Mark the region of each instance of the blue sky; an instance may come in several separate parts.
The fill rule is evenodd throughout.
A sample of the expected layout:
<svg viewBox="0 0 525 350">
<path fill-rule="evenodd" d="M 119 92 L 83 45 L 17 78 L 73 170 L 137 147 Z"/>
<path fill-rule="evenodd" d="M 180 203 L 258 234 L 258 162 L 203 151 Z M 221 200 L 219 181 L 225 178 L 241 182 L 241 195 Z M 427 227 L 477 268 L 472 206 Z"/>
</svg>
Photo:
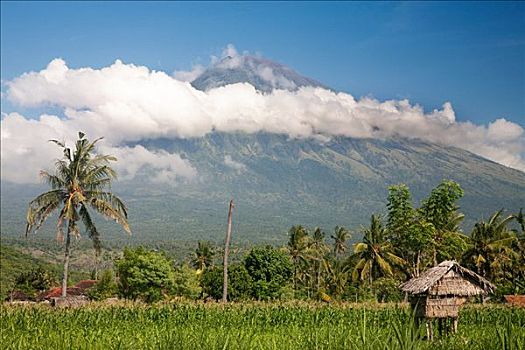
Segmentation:
<svg viewBox="0 0 525 350">
<path fill-rule="evenodd" d="M 447 100 L 454 106 L 457 119 L 486 124 L 500 116 L 525 126 L 525 3 L 489 3 L 326 3 L 168 3 L 114 2 L 31 3 L 1 2 L 1 80 L 9 80 L 25 72 L 43 69 L 53 58 L 62 57 L 70 67 L 104 67 L 119 58 L 126 62 L 145 65 L 152 69 L 170 72 L 191 68 L 192 64 L 208 64 L 211 55 L 218 55 L 223 47 L 230 43 L 240 51 L 256 53 L 290 66 L 306 76 L 312 77 L 331 87 L 348 92 L 356 96 L 370 95 L 382 100 L 407 98 L 429 110 L 440 107 Z M 21 110 L 2 99 L 2 111 Z"/>
</svg>

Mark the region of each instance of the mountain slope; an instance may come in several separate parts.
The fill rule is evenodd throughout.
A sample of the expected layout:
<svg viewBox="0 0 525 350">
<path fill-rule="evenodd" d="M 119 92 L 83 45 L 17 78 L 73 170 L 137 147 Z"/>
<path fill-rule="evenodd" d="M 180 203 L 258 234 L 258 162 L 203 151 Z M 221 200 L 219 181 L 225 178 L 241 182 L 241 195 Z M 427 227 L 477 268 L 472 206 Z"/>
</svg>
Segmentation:
<svg viewBox="0 0 525 350">
<path fill-rule="evenodd" d="M 292 91 L 304 86 L 324 87 L 322 84 L 314 80 L 303 76 L 286 66 L 263 58 L 251 56 L 238 56 L 232 57 L 228 56 L 216 64 L 206 70 L 191 83 L 195 88 L 203 91 L 235 83 L 248 83 L 254 86 L 258 90 L 264 92 L 269 92 L 275 89 L 284 89 Z"/>
<path fill-rule="evenodd" d="M 273 134 L 213 133 L 201 138 L 149 140 L 140 143 L 150 149 L 162 149 L 181 154 L 197 169 L 198 175 L 195 179 L 172 186 L 151 184 L 146 176 L 117 183 L 114 188 L 129 205 L 130 220 L 134 233 L 130 240 L 159 240 L 210 239 L 220 241 L 224 234 L 228 200 L 234 198 L 236 205 L 234 216 L 234 237 L 239 242 L 283 242 L 286 238 L 286 229 L 295 224 L 319 226 L 329 232 L 336 225 L 344 225 L 354 230 L 366 223 L 372 213 L 384 212 L 388 186 L 400 183 L 409 185 L 416 201 L 422 200 L 442 179 L 454 179 L 465 189 L 465 195 L 460 204 L 467 217 L 464 228 L 469 231 L 474 221 L 503 207 L 514 212 L 525 205 L 525 173 L 502 166 L 460 149 L 443 147 L 419 141 L 400 139 L 386 140 L 335 138 L 325 144 L 311 139 L 290 139 L 286 136 Z M 23 229 L 25 204 L 42 188 L 5 184 L 2 188 L 2 233 L 20 233 Z M 112 239 L 127 239 L 117 226 L 100 220 L 101 231 Z M 42 233 L 51 235 L 54 225 L 50 224 Z"/>
</svg>

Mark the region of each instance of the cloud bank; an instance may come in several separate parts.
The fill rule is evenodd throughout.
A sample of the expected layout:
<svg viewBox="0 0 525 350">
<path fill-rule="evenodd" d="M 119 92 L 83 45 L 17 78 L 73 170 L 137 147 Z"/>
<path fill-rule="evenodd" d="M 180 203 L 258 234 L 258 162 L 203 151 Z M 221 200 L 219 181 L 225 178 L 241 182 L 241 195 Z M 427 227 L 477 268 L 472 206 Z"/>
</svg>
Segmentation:
<svg viewBox="0 0 525 350">
<path fill-rule="evenodd" d="M 197 174 L 189 162 L 174 154 L 150 151 L 141 146 L 122 147 L 127 142 L 164 137 L 200 137 L 215 130 L 224 132 L 241 131 L 251 133 L 262 131 L 287 134 L 292 138 L 311 137 L 325 139 L 335 135 L 359 138 L 378 138 L 399 137 L 414 138 L 464 149 L 507 166 L 525 171 L 525 141 L 523 127 L 502 118 L 485 125 L 456 121 L 452 105 L 447 101 L 440 110 L 425 112 L 422 107 L 407 100 L 380 101 L 367 97 L 357 100 L 350 94 L 311 87 L 301 87 L 297 91 L 277 90 L 263 94 L 247 83 L 233 84 L 203 92 L 194 88 L 188 83 L 164 73 L 117 60 L 114 64 L 100 69 L 86 68 L 72 69 L 61 59 L 54 59 L 43 71 L 26 73 L 7 83 L 6 98 L 23 107 L 55 106 L 63 110 L 64 116 L 41 115 L 39 119 L 30 119 L 16 113 L 3 114 L 1 124 L 1 148 L 2 179 L 19 182 L 36 182 L 38 170 L 50 165 L 50 160 L 60 156 L 58 148 L 45 142 L 52 138 L 67 140 L 81 130 L 91 137 L 102 135 L 106 137 L 104 145 L 124 161 L 119 162 L 124 178 L 132 178 L 144 167 L 155 171 L 154 181 L 173 182 L 177 177 L 192 178 Z"/>
</svg>

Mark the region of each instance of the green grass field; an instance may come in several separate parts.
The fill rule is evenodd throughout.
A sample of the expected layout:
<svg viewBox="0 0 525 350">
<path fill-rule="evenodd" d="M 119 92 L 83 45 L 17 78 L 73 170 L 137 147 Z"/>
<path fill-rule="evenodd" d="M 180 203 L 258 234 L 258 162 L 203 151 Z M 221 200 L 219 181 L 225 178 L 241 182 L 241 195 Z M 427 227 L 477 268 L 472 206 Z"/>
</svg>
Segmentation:
<svg viewBox="0 0 525 350">
<path fill-rule="evenodd" d="M 55 309 L 45 306 L 15 306 L 3 305 L 1 309 L 2 331 L 0 337 L 0 348 L 5 349 L 222 349 L 525 349 L 525 309 L 512 308 L 500 306 L 473 306 L 465 308 L 461 313 L 458 333 L 452 336 L 438 337 L 432 343 L 423 339 L 424 329 L 414 330 L 409 308 L 392 305 L 366 305 L 360 304 L 326 305 L 307 303 L 241 303 L 224 306 L 219 304 L 178 303 L 150 306 L 135 304 L 108 306 L 98 304 L 76 309 Z"/>
</svg>

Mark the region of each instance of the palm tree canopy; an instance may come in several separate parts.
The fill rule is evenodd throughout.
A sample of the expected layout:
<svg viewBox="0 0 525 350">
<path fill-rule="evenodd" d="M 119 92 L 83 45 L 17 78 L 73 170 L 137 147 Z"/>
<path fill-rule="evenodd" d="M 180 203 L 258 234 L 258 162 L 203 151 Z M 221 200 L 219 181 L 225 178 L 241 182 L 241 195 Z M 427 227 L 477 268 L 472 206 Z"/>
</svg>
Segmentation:
<svg viewBox="0 0 525 350">
<path fill-rule="evenodd" d="M 81 219 L 89 236 L 93 241 L 95 249 L 100 250 L 100 235 L 92 219 L 88 207 L 105 217 L 113 220 L 120 224 L 126 232 L 131 233 L 127 218 L 127 209 L 123 202 L 115 195 L 109 191 L 111 180 L 116 178 L 116 173 L 109 165 L 111 161 L 116 161 L 115 157 L 107 155 L 95 154 L 95 145 L 101 138 L 95 140 L 91 142 L 85 138 L 83 133 L 79 131 L 79 137 L 76 143 L 74 153 L 62 142 L 55 140 L 49 140 L 63 149 L 63 157 L 55 161 L 55 172 L 40 171 L 43 180 L 51 186 L 51 190 L 40 195 L 30 202 L 27 213 L 26 235 L 31 232 L 39 229 L 52 212 L 60 208 L 57 226 L 57 237 L 60 241 L 63 237 L 63 226 L 68 222 L 68 233 L 78 236 L 80 232 L 76 223 Z"/>
<path fill-rule="evenodd" d="M 200 241 L 199 240 L 197 249 L 195 251 L 194 256 L 192 260 L 192 263 L 194 267 L 200 270 L 204 270 L 205 268 L 213 266 L 213 260 L 215 253 L 214 249 L 210 242 Z"/>
<path fill-rule="evenodd" d="M 471 246 L 469 250 L 465 253 L 464 258 L 465 262 L 470 265 L 474 265 L 478 273 L 484 276 L 492 277 L 492 269 L 491 262 L 494 263 L 496 255 L 501 254 L 511 253 L 511 244 L 517 240 L 515 233 L 508 229 L 509 222 L 515 218 L 512 214 L 504 218 L 502 217 L 503 209 L 493 214 L 488 221 L 481 220 L 480 222 L 476 223 L 469 239 Z"/>
<path fill-rule="evenodd" d="M 370 226 L 364 230 L 364 234 L 363 241 L 354 245 L 354 254 L 358 260 L 352 273 L 353 280 L 364 280 L 369 279 L 370 281 L 374 278 L 383 275 L 392 276 L 394 265 L 400 266 L 404 264 L 404 260 L 393 253 L 393 248 L 391 244 L 386 238 L 386 230 L 378 216 L 372 214 Z"/>
<path fill-rule="evenodd" d="M 341 254 L 346 252 L 347 248 L 346 242 L 350 237 L 350 231 L 343 227 L 336 226 L 334 230 L 334 235 L 330 236 L 334 241 L 334 253 L 337 254 Z"/>
</svg>

